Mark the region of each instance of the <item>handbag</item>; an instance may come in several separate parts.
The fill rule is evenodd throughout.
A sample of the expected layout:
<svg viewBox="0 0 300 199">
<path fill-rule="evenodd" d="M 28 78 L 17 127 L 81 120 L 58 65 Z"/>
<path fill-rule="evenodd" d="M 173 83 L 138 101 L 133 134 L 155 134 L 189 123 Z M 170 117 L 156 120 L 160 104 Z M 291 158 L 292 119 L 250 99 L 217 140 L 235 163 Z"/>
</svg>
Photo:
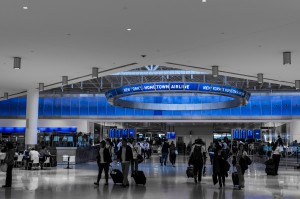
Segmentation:
<svg viewBox="0 0 300 199">
<path fill-rule="evenodd" d="M 139 164 L 143 162 L 144 160 L 143 156 L 139 154 L 138 153 L 137 158 Z"/>
<path fill-rule="evenodd" d="M 1 164 L 0 169 L 2 172 L 7 172 L 7 164 L 5 163 L 3 164 Z"/>
<path fill-rule="evenodd" d="M 175 154 L 178 155 L 178 150 L 175 150 Z"/>
<path fill-rule="evenodd" d="M 142 163 L 144 160 L 143 156 L 139 154 L 138 153 L 136 149 L 136 148 L 133 149 L 136 151 L 137 155 L 138 164 Z"/>
</svg>

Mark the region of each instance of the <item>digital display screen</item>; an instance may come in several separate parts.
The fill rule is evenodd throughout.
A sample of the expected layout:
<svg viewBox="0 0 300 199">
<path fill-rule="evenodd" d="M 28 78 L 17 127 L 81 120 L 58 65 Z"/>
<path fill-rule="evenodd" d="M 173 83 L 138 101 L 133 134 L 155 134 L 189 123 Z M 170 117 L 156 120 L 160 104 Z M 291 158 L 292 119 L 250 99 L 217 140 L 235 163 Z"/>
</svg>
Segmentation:
<svg viewBox="0 0 300 199">
<path fill-rule="evenodd" d="M 249 129 L 248 128 L 247 135 L 248 140 L 249 139 L 253 139 L 254 135 L 253 137 L 253 130 Z"/>
<path fill-rule="evenodd" d="M 254 138 L 257 139 L 261 139 L 261 130 L 259 129 L 255 129 L 254 132 Z"/>
<path fill-rule="evenodd" d="M 130 138 L 134 138 L 134 129 L 132 128 L 130 129 L 129 130 L 129 136 Z"/>
<path fill-rule="evenodd" d="M 118 129 L 117 128 L 115 137 L 117 138 L 121 138 L 122 133 L 123 129 Z"/>
<path fill-rule="evenodd" d="M 167 139 L 175 139 L 176 137 L 176 133 L 174 132 L 167 132 Z"/>
<path fill-rule="evenodd" d="M 233 139 L 239 139 L 239 129 L 234 129 L 233 132 Z"/>
<path fill-rule="evenodd" d="M 240 132 L 240 139 L 246 139 L 246 129 L 241 129 Z"/>
<path fill-rule="evenodd" d="M 129 136 L 129 132 L 128 129 L 123 129 L 122 136 L 123 138 L 127 138 Z"/>
<path fill-rule="evenodd" d="M 110 128 L 109 131 L 109 138 L 115 138 L 115 129 L 114 128 Z"/>
</svg>

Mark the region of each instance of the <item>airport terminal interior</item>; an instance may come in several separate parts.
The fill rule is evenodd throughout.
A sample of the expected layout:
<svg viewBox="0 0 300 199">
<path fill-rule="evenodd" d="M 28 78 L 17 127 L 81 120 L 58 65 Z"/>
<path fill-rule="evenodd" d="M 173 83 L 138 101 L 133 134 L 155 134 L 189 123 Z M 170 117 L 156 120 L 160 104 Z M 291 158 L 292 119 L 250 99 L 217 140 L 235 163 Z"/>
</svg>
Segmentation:
<svg viewBox="0 0 300 199">
<path fill-rule="evenodd" d="M 0 198 L 10 199 L 71 198 L 132 198 L 195 199 L 300 199 L 300 39 L 300 0 L 253 0 L 249 1 L 235 0 L 166 0 L 162 1 L 120 0 L 53 0 L 49 1 L 29 0 L 0 1 Z M 96 177 L 103 168 L 101 179 Z M 106 182 L 105 170 L 109 174 Z"/>
</svg>

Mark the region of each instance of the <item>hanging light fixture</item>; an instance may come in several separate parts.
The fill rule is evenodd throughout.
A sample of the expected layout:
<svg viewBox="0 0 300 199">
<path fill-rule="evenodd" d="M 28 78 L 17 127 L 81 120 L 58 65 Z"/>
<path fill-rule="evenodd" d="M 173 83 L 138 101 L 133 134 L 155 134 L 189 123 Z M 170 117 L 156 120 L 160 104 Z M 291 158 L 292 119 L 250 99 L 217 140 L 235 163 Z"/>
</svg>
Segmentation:
<svg viewBox="0 0 300 199">
<path fill-rule="evenodd" d="M 300 80 L 295 80 L 295 86 L 296 90 L 299 90 L 300 88 Z"/>
<path fill-rule="evenodd" d="M 98 78 L 98 68 L 97 67 L 93 67 L 92 70 L 92 78 Z"/>
<path fill-rule="evenodd" d="M 289 64 L 290 66 L 291 62 L 291 52 L 283 52 L 283 65 Z"/>
<path fill-rule="evenodd" d="M 39 83 L 39 91 L 44 91 L 44 83 Z"/>
<path fill-rule="evenodd" d="M 3 97 L 6 101 L 8 98 L 8 92 L 5 92 Z"/>
<path fill-rule="evenodd" d="M 212 76 L 214 77 L 218 77 L 219 72 L 218 67 L 219 66 L 212 66 Z"/>
<path fill-rule="evenodd" d="M 258 73 L 257 76 L 257 82 L 259 83 L 263 83 L 263 74 L 262 73 Z"/>
<path fill-rule="evenodd" d="M 62 85 L 67 85 L 68 83 L 68 76 L 62 76 Z"/>
<path fill-rule="evenodd" d="M 13 65 L 14 69 L 21 69 L 21 57 L 14 57 L 14 67 Z"/>
</svg>

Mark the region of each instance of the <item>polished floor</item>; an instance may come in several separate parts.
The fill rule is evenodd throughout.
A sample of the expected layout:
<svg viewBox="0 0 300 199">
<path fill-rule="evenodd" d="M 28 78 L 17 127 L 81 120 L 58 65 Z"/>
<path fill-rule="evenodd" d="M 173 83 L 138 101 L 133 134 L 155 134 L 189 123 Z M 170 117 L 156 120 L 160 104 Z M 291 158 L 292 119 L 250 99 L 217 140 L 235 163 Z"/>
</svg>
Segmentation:
<svg viewBox="0 0 300 199">
<path fill-rule="evenodd" d="M 100 186 L 94 186 L 93 183 L 96 179 L 97 173 L 97 166 L 95 162 L 77 165 L 75 168 L 67 170 L 62 166 L 48 170 L 32 170 L 30 171 L 18 169 L 13 169 L 13 184 L 12 188 L 0 188 L 0 198 L 27 199 L 46 199 L 51 198 L 60 199 L 65 199 L 69 198 L 76 199 L 88 198 L 115 199 L 113 198 L 122 199 L 132 198 L 141 199 L 153 199 L 157 198 L 170 199 L 174 199 L 178 198 L 183 199 L 201 198 L 208 199 L 281 199 L 300 199 L 300 170 L 295 170 L 291 168 L 280 167 L 279 176 L 266 176 L 263 165 L 255 162 L 250 168 L 245 175 L 246 186 L 244 190 L 233 190 L 232 185 L 231 177 L 226 178 L 226 187 L 220 190 L 218 185 L 212 185 L 211 170 L 210 164 L 206 166 L 208 171 L 201 184 L 194 184 L 193 179 L 188 179 L 185 174 L 186 166 L 186 158 L 180 155 L 175 167 L 168 166 L 161 167 L 158 161 L 158 157 L 153 157 L 141 164 L 140 168 L 144 171 L 147 177 L 147 182 L 146 186 L 140 185 L 136 186 L 132 178 L 130 180 L 131 184 L 128 188 L 124 188 L 119 185 L 114 185 L 111 179 L 109 181 L 109 186 L 104 186 L 104 181 L 100 181 Z M 4 183 L 5 179 L 5 173 L 0 173 L 0 183 Z M 115 169 L 121 166 L 114 165 Z"/>
</svg>

